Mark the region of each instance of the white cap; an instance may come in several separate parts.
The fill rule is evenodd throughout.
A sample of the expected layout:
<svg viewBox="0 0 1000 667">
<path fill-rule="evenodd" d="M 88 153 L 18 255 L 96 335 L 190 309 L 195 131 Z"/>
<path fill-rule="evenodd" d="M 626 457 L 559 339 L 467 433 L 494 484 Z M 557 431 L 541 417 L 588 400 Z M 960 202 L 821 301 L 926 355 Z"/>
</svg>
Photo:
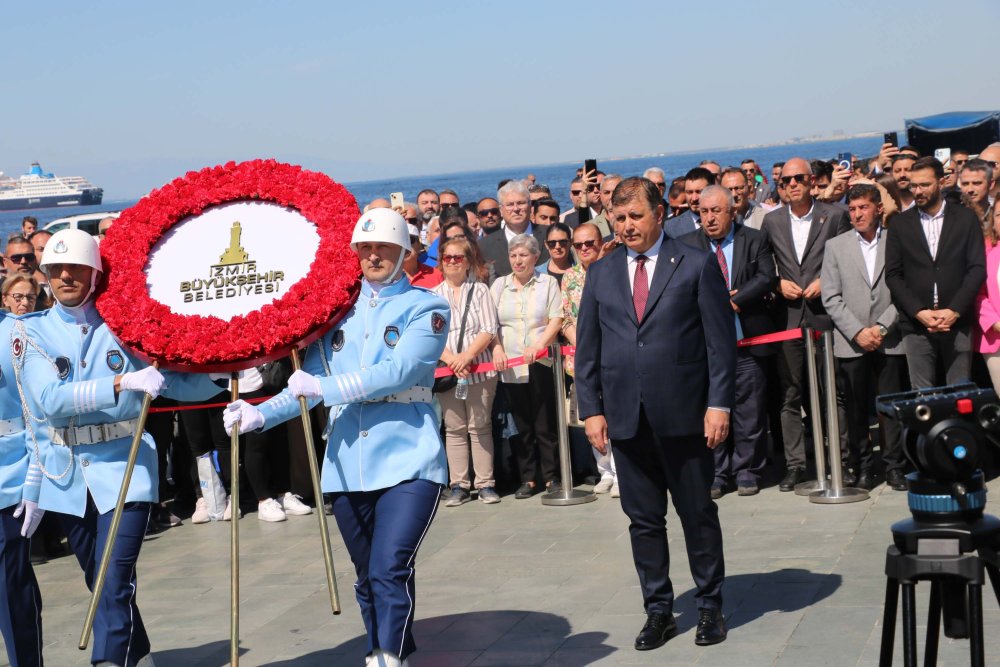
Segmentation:
<svg viewBox="0 0 1000 667">
<path fill-rule="evenodd" d="M 352 235 L 351 244 L 351 249 L 357 251 L 357 244 L 365 242 L 395 244 L 408 251 L 411 247 L 408 226 L 402 215 L 392 209 L 376 208 L 364 213 L 357 222 Z"/>
<path fill-rule="evenodd" d="M 103 267 L 99 250 L 98 244 L 95 238 L 83 230 L 70 228 L 61 230 L 55 233 L 46 244 L 40 264 L 40 268 L 44 271 L 46 266 L 57 264 L 71 264 L 88 266 L 103 274 Z"/>
</svg>

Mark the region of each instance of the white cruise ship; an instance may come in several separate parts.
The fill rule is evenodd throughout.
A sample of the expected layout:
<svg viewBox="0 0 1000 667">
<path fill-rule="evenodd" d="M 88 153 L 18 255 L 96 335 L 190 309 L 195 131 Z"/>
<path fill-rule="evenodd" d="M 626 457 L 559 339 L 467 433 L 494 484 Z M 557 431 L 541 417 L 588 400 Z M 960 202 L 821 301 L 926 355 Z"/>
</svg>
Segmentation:
<svg viewBox="0 0 1000 667">
<path fill-rule="evenodd" d="M 94 186 L 81 176 L 63 177 L 44 172 L 38 163 L 32 163 L 29 172 L 17 179 L 6 177 L 0 171 L 0 211 L 9 210 L 43 208 L 63 206 L 98 205 L 102 203 L 103 189 Z"/>
</svg>

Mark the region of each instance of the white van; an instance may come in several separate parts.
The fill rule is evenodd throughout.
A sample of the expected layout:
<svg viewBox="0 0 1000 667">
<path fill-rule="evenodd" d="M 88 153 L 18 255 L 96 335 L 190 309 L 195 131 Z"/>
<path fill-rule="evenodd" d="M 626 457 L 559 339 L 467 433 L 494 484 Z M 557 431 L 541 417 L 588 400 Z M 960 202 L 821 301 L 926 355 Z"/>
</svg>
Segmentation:
<svg viewBox="0 0 1000 667">
<path fill-rule="evenodd" d="M 57 219 L 44 225 L 43 230 L 54 233 L 63 229 L 72 228 L 83 230 L 95 237 L 98 237 L 98 227 L 101 220 L 108 217 L 117 218 L 121 215 L 121 211 L 112 211 L 110 212 L 99 212 L 83 214 L 65 217 Z"/>
</svg>

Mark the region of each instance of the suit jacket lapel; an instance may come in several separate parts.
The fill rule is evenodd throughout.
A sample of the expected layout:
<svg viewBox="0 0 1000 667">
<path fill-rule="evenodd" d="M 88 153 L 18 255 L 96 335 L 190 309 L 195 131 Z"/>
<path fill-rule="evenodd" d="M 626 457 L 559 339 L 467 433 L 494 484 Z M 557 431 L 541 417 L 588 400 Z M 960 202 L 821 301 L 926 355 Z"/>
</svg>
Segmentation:
<svg viewBox="0 0 1000 667">
<path fill-rule="evenodd" d="M 811 223 L 805 247 L 801 264 L 805 262 L 805 260 L 809 253 L 810 249 L 823 229 L 829 218 L 829 214 L 820 208 L 818 204 L 814 204 L 813 219 Z"/>
<path fill-rule="evenodd" d="M 851 239 L 849 255 L 855 267 L 862 276 L 867 285 L 872 286 L 868 273 L 860 243 L 857 238 L 856 234 L 852 232 L 849 238 Z M 882 245 L 881 240 L 877 251 L 882 252 Z"/>
<path fill-rule="evenodd" d="M 644 322 L 653 308 L 678 267 L 683 260 L 684 256 L 683 252 L 677 253 L 672 250 L 668 253 L 668 245 L 665 240 L 659 251 L 644 315 Z M 683 245 L 678 243 L 677 247 Z"/>
<path fill-rule="evenodd" d="M 880 233 L 879 242 L 877 247 L 874 277 L 872 284 L 873 287 L 880 282 L 885 266 L 885 256 L 886 236 L 887 232 L 884 228 Z"/>
<path fill-rule="evenodd" d="M 638 321 L 633 304 L 632 293 L 630 286 L 628 272 L 628 257 L 627 253 L 623 248 L 620 259 L 615 259 L 611 268 L 613 279 L 615 283 L 615 293 L 623 294 L 627 296 L 626 302 L 624 308 L 633 324 L 638 327 Z M 649 302 L 648 300 L 646 310 L 649 310 Z"/>
<path fill-rule="evenodd" d="M 734 240 L 732 256 L 732 265 L 728 267 L 729 275 L 729 289 L 733 290 L 733 285 L 737 284 L 737 277 L 745 268 L 749 264 L 746 260 L 746 239 L 740 227 L 734 230 Z"/>
<path fill-rule="evenodd" d="M 954 226 L 952 215 L 952 208 L 945 204 L 946 207 L 944 213 L 941 230 L 938 242 L 938 256 L 941 256 L 942 248 L 947 248 L 952 234 L 952 229 Z M 937 260 L 935 257 L 935 264 Z"/>
</svg>

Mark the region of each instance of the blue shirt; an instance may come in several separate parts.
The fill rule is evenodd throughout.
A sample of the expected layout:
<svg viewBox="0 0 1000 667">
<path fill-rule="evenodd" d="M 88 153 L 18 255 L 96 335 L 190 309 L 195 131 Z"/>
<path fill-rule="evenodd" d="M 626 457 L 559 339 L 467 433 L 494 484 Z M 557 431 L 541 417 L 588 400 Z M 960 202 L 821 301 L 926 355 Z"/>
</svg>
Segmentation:
<svg viewBox="0 0 1000 667">
<path fill-rule="evenodd" d="M 0 508 L 5 508 L 18 504 L 23 499 L 37 501 L 39 496 L 41 472 L 34 454 L 35 446 L 24 430 L 23 412 L 11 350 L 13 342 L 14 326 L 18 318 L 8 313 L 0 313 L 0 342 L 6 349 L 0 356 L 0 419 L 6 424 L 4 429 L 14 431 L 0 437 Z"/>
<path fill-rule="evenodd" d="M 447 484 L 447 463 L 439 428 L 439 419 L 431 402 L 402 403 L 372 401 L 416 387 L 433 387 L 435 366 L 448 340 L 450 306 L 443 298 L 410 284 L 406 277 L 375 292 L 366 280 L 356 303 L 340 324 L 308 348 L 302 370 L 320 378 L 323 403 L 331 409 L 325 435 L 327 444 L 322 474 L 323 492 L 366 491 L 387 488 L 406 480 L 424 479 L 441 484 Z M 299 403 L 287 389 L 259 407 L 265 418 L 265 430 L 300 414 Z"/>
<path fill-rule="evenodd" d="M 728 234 L 722 241 L 722 248 L 726 263 L 726 270 L 724 274 L 727 283 L 727 287 L 731 292 L 732 288 L 731 274 L 733 263 L 733 253 L 735 225 L 733 225 Z M 738 313 L 734 313 L 736 329 L 736 339 L 739 340 L 743 338 L 743 333 Z M 717 249 L 719 242 L 715 239 L 709 239 L 711 250 L 717 254 Z"/>
<path fill-rule="evenodd" d="M 28 407 L 33 414 L 45 417 L 47 424 L 31 423 L 27 426 L 39 436 L 50 427 L 60 428 L 112 423 L 138 418 L 144 394 L 133 391 L 114 392 L 114 377 L 143 368 L 148 365 L 130 355 L 115 339 L 91 302 L 77 309 L 66 309 L 57 304 L 47 311 L 24 316 L 25 330 L 14 337 L 21 338 L 24 386 Z M 104 514 L 114 508 L 124 475 L 132 436 L 93 444 L 70 446 L 53 444 L 47 436 L 40 448 L 40 462 L 43 469 L 39 505 L 43 509 L 81 516 L 85 513 L 88 493 L 92 496 L 99 512 Z M 145 432 L 125 502 L 156 502 L 158 498 L 157 458 L 153 438 Z M 162 395 L 180 400 L 195 401 L 211 398 L 222 390 L 206 376 L 163 371 L 166 382 Z"/>
</svg>

